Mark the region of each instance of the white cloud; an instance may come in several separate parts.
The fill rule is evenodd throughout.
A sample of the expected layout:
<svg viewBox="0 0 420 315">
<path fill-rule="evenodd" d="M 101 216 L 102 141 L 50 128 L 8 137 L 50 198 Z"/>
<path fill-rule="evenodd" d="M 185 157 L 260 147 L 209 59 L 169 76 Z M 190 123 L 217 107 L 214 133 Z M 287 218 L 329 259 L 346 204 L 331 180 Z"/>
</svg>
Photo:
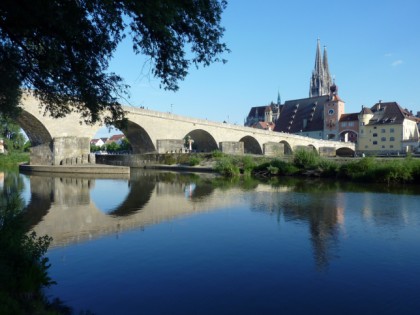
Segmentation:
<svg viewBox="0 0 420 315">
<path fill-rule="evenodd" d="M 391 65 L 394 67 L 398 66 L 402 64 L 403 64 L 403 60 L 398 60 L 394 61 Z"/>
<path fill-rule="evenodd" d="M 390 57 L 394 54 L 390 53 L 387 53 L 383 56 L 388 57 Z"/>
</svg>

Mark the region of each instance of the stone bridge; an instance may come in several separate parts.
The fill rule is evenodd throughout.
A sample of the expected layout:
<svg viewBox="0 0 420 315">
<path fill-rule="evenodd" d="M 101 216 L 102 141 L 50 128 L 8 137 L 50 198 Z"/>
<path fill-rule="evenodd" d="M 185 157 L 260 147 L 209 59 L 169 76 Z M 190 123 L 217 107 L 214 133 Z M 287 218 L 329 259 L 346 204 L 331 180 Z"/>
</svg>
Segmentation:
<svg viewBox="0 0 420 315">
<path fill-rule="evenodd" d="M 123 106 L 128 120 L 127 128 L 123 132 L 132 145 L 133 153 L 143 153 L 156 152 L 160 153 L 173 152 L 179 152 L 184 146 L 184 139 L 189 136 L 194 142 L 194 148 L 201 152 L 210 152 L 218 149 L 226 153 L 237 154 L 249 153 L 253 154 L 276 155 L 292 154 L 297 148 L 308 148 L 316 151 L 323 155 L 350 155 L 354 153 L 355 145 L 349 142 L 339 142 L 315 139 L 297 135 L 282 133 L 223 123 L 219 123 L 201 119 L 189 118 L 177 115 L 139 108 Z M 31 164 L 56 165 L 71 163 L 82 163 L 93 162 L 89 159 L 90 141 L 101 126 L 82 124 L 78 115 L 73 113 L 63 118 L 54 119 L 45 114 L 38 100 L 30 95 L 25 95 L 21 102 L 22 113 L 17 121 L 27 135 L 33 146 L 31 153 Z"/>
</svg>

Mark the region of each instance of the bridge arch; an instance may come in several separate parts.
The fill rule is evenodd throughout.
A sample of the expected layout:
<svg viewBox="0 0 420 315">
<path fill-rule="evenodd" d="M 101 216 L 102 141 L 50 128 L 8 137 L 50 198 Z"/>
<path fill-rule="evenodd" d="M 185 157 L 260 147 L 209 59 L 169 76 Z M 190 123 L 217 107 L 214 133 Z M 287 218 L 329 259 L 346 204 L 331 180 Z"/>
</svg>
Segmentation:
<svg viewBox="0 0 420 315">
<path fill-rule="evenodd" d="M 128 121 L 126 128 L 121 130 L 124 134 L 130 143 L 134 153 L 147 153 L 156 151 L 156 149 L 151 138 L 145 129 L 139 125 L 131 121 Z"/>
<path fill-rule="evenodd" d="M 318 152 L 318 151 L 316 147 L 314 145 L 310 144 L 309 143 L 308 147 L 311 151 L 319 153 Z"/>
<path fill-rule="evenodd" d="M 279 142 L 284 145 L 284 154 L 287 155 L 292 155 L 293 153 L 292 147 L 291 146 L 287 141 L 283 140 Z"/>
<path fill-rule="evenodd" d="M 261 145 L 259 143 L 254 137 L 250 136 L 243 136 L 239 141 L 244 143 L 244 153 L 258 154 L 261 155 L 262 153 Z"/>
<path fill-rule="evenodd" d="M 194 141 L 193 146 L 193 148 L 199 152 L 210 152 L 218 149 L 218 146 L 213 136 L 208 132 L 202 129 L 196 129 L 191 131 L 183 138 L 189 137 Z"/>
<path fill-rule="evenodd" d="M 50 144 L 52 140 L 52 136 L 43 123 L 30 113 L 24 110 L 20 114 L 15 120 L 19 126 L 23 129 L 30 141 L 32 146 L 37 146 L 43 144 Z"/>
<path fill-rule="evenodd" d="M 339 137 L 339 141 L 347 142 L 351 142 L 353 143 L 357 142 L 358 137 L 358 133 L 356 131 L 348 129 L 349 130 L 344 130 L 340 132 Z"/>
<path fill-rule="evenodd" d="M 346 147 L 343 147 L 336 150 L 336 155 L 342 157 L 354 157 L 355 153 L 355 151 L 350 148 Z"/>
</svg>

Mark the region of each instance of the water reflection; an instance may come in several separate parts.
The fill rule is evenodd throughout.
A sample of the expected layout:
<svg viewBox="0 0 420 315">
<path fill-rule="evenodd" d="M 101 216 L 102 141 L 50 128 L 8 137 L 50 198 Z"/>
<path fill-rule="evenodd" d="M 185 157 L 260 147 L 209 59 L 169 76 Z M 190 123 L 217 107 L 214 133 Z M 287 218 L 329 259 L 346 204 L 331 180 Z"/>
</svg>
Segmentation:
<svg viewBox="0 0 420 315">
<path fill-rule="evenodd" d="M 174 173 L 165 173 L 153 171 L 133 170 L 129 179 L 96 179 L 81 175 L 75 178 L 64 175 L 42 174 L 30 175 L 30 201 L 25 210 L 26 219 L 39 235 L 48 234 L 54 238 L 53 245 L 61 245 L 97 237 L 101 235 L 113 233 L 117 234 L 124 230 L 135 228 L 143 228 L 148 225 L 175 218 L 179 216 L 209 210 L 232 202 L 225 198 L 207 197 L 212 195 L 214 189 L 211 179 L 214 175 L 198 176 L 190 174 Z"/>
<path fill-rule="evenodd" d="M 238 205 L 245 208 L 249 207 L 251 211 L 274 216 L 279 224 L 283 222 L 301 225 L 307 229 L 315 263 L 319 271 L 326 269 L 334 258 L 339 257 L 339 242 L 346 228 L 346 217 L 349 213 L 358 215 L 366 222 L 380 226 L 391 226 L 397 230 L 409 223 L 416 199 L 417 187 L 403 187 L 403 192 L 409 194 L 400 194 L 397 199 L 389 191 L 389 187 L 375 186 L 361 187 L 357 185 L 326 181 L 285 179 L 270 181 L 264 183 L 250 178 L 227 180 L 211 175 L 200 175 L 139 170 L 133 169 L 130 178 L 109 180 L 84 177 L 77 178 L 48 175 L 30 175 L 31 198 L 26 208 L 27 220 L 39 235 L 48 234 L 54 238 L 53 247 L 94 238 L 107 234 L 119 235 L 122 231 L 138 228 L 143 229 L 147 226 L 191 214 Z M 377 191 L 370 194 L 365 190 Z"/>
</svg>

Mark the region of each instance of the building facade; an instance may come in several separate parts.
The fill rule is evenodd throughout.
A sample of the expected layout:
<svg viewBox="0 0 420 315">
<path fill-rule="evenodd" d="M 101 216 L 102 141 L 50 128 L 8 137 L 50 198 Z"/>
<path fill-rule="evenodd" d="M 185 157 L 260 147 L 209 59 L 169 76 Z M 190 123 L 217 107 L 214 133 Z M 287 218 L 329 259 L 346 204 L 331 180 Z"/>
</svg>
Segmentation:
<svg viewBox="0 0 420 315">
<path fill-rule="evenodd" d="M 406 109 L 403 109 L 397 102 L 378 102 L 371 109 L 363 107 L 358 116 L 359 122 L 359 138 L 357 148 L 358 152 L 369 154 L 404 154 L 408 152 L 417 152 L 419 145 L 419 132 L 418 125 L 420 118 L 416 117 Z"/>
<path fill-rule="evenodd" d="M 261 129 L 261 126 L 270 126 L 271 130 L 275 129 L 273 126 L 275 122 L 279 118 L 281 109 L 282 106 L 278 103 L 273 103 L 273 102 L 268 105 L 253 107 L 251 108 L 249 113 L 245 120 L 244 125 L 245 126 L 259 128 Z M 264 122 L 266 124 L 260 124 L 260 122 Z"/>
</svg>

